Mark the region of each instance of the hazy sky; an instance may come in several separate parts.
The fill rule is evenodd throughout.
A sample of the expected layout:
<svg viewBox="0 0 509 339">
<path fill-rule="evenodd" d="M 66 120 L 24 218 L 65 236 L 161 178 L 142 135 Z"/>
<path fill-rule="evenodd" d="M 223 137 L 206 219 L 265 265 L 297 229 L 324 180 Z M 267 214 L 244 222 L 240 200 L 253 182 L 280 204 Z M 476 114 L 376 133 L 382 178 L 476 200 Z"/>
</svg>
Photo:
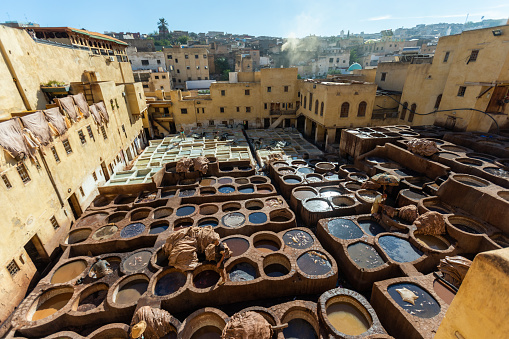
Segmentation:
<svg viewBox="0 0 509 339">
<path fill-rule="evenodd" d="M 457 1 L 437 0 L 419 1 L 404 1 L 386 0 L 382 1 L 296 0 L 264 0 L 252 1 L 234 0 L 154 1 L 133 0 L 115 1 L 68 1 L 61 2 L 34 0 L 5 0 L 0 16 L 0 22 L 11 20 L 36 22 L 43 26 L 67 26 L 100 32 L 109 31 L 125 31 L 150 33 L 156 30 L 158 19 L 163 17 L 168 21 L 170 30 L 181 30 L 197 32 L 218 31 L 287 37 L 292 36 L 301 37 L 311 34 L 326 36 L 338 35 L 341 30 L 357 33 L 361 32 L 372 33 L 386 29 L 444 22 L 464 23 L 469 13 L 469 21 L 480 21 L 483 15 L 486 19 L 500 19 L 509 17 L 509 2 L 505 0 L 493 0 L 488 2 L 471 0 Z"/>
</svg>

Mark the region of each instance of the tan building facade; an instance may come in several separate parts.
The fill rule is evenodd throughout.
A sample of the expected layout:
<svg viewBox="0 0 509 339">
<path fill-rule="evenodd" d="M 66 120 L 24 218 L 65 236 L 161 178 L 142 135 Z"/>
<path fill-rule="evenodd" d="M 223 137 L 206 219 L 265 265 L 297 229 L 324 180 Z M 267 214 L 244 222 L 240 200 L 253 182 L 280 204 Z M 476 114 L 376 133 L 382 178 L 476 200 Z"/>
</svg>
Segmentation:
<svg viewBox="0 0 509 339">
<path fill-rule="evenodd" d="M 179 47 L 163 48 L 163 52 L 165 57 L 166 68 L 170 73 L 174 87 L 182 89 L 185 88 L 185 82 L 189 80 L 209 80 L 209 53 L 208 48 L 202 47 L 185 47 L 177 46 Z"/>
<path fill-rule="evenodd" d="M 88 103 L 104 102 L 110 121 L 100 127 L 91 116 L 72 123 L 65 134 L 56 137 L 46 146 L 42 146 L 32 162 L 28 158 L 18 161 L 3 150 L 0 155 L 0 171 L 3 181 L 0 185 L 0 199 L 3 236 L 0 241 L 0 319 L 4 320 L 25 294 L 31 280 L 42 273 L 51 256 L 58 254 L 59 245 L 64 239 L 74 221 L 98 194 L 97 186 L 105 182 L 114 171 L 122 168 L 137 155 L 143 145 L 141 114 L 147 107 L 141 83 L 133 83 L 133 75 L 128 62 L 109 61 L 109 56 L 91 57 L 89 51 L 67 48 L 46 43 L 39 43 L 22 30 L 0 26 L 0 49 L 3 57 L 0 61 L 0 83 L 1 95 L 0 120 L 6 121 L 14 117 L 21 117 L 47 108 L 50 103 L 41 91 L 40 84 L 54 79 L 70 85 L 70 94 L 84 93 Z"/>
</svg>

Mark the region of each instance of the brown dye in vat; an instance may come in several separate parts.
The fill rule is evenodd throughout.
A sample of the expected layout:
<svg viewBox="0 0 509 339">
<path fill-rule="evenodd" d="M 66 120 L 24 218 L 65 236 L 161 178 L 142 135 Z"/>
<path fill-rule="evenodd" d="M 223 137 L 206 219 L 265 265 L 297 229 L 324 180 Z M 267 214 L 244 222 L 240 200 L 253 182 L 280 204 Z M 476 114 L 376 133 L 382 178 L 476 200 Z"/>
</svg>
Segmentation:
<svg viewBox="0 0 509 339">
<path fill-rule="evenodd" d="M 31 320 L 34 321 L 42 319 L 47 317 L 55 313 L 59 310 L 64 307 L 71 298 L 74 293 L 62 293 L 50 298 L 38 307 Z"/>
<path fill-rule="evenodd" d="M 64 283 L 73 279 L 80 275 L 84 271 L 87 266 L 86 262 L 82 260 L 78 260 L 80 261 L 75 261 L 64 265 L 59 268 L 54 274 L 51 279 L 52 284 Z"/>
<path fill-rule="evenodd" d="M 254 243 L 254 247 L 259 251 L 265 253 L 271 253 L 279 250 L 279 246 L 276 242 L 269 240 L 260 240 Z"/>
<path fill-rule="evenodd" d="M 421 234 L 415 234 L 416 239 L 420 244 L 424 245 L 429 248 L 437 250 L 444 250 L 448 249 L 449 245 L 439 238 L 438 238 L 434 236 Z"/>
<path fill-rule="evenodd" d="M 220 339 L 221 337 L 222 331 L 218 328 L 214 326 L 206 326 L 201 328 L 197 331 L 191 336 L 191 339 Z"/>
<path fill-rule="evenodd" d="M 314 191 L 310 190 L 295 190 L 293 194 L 296 199 L 303 200 L 309 198 L 311 198 L 317 196 L 317 195 Z"/>
<path fill-rule="evenodd" d="M 108 290 L 100 290 L 98 291 L 93 293 L 89 295 L 89 296 L 82 300 L 77 309 L 78 312 L 83 312 L 91 310 L 99 306 L 107 296 Z"/>
<path fill-rule="evenodd" d="M 227 244 L 228 248 L 232 251 L 232 257 L 238 256 L 246 252 L 249 248 L 249 242 L 246 240 L 242 238 L 230 238 L 223 241 L 223 242 Z"/>
<path fill-rule="evenodd" d="M 215 184 L 217 180 L 208 178 L 203 178 L 200 182 L 200 186 L 210 186 Z"/>
<path fill-rule="evenodd" d="M 439 280 L 435 280 L 433 284 L 433 287 L 436 294 L 444 301 L 448 304 L 450 305 L 452 301 L 455 296 L 455 293 L 443 283 Z"/>
<path fill-rule="evenodd" d="M 330 305 L 326 310 L 328 319 L 337 331 L 349 335 L 359 335 L 365 332 L 369 329 L 370 325 L 369 323 L 362 313 L 356 307 L 349 303 L 345 302 L 340 302 Z"/>
<path fill-rule="evenodd" d="M 130 304 L 136 302 L 147 289 L 148 285 L 148 281 L 135 280 L 135 281 L 130 282 L 123 286 L 118 292 L 115 299 L 115 303 L 122 304 Z"/>
</svg>

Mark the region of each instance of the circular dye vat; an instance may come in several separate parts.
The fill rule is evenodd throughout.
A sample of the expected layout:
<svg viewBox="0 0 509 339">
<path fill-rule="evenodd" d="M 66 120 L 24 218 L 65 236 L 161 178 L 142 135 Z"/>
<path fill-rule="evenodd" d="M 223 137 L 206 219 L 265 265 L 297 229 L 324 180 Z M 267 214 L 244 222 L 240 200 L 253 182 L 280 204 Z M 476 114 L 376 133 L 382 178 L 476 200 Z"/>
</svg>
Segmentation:
<svg viewBox="0 0 509 339">
<path fill-rule="evenodd" d="M 300 269 L 305 273 L 309 275 L 322 275 L 326 274 L 331 271 L 332 267 L 331 263 L 328 259 L 325 254 L 317 251 L 309 251 L 300 256 L 297 260 L 297 264 Z"/>
<path fill-rule="evenodd" d="M 296 189 L 293 193 L 293 195 L 296 199 L 301 200 L 302 200 L 315 197 L 317 196 L 317 194 L 313 189 L 307 188 L 303 188 L 299 189 Z"/>
<path fill-rule="evenodd" d="M 375 221 L 371 220 L 357 220 L 358 223 L 363 230 L 368 234 L 372 236 L 374 236 L 387 231 L 380 224 Z"/>
<path fill-rule="evenodd" d="M 213 286 L 214 285 L 218 282 L 220 278 L 220 274 L 218 272 L 211 270 L 206 270 L 199 273 L 193 278 L 193 282 L 194 286 L 201 289 Z"/>
<path fill-rule="evenodd" d="M 445 152 L 440 152 L 439 151 L 438 156 L 443 158 L 446 159 L 454 159 L 458 157 L 458 155 L 453 153 Z"/>
<path fill-rule="evenodd" d="M 242 226 L 245 222 L 246 218 L 245 218 L 244 214 L 243 214 L 239 212 L 231 212 L 223 216 L 222 220 L 222 224 L 227 227 L 234 228 L 236 228 Z"/>
<path fill-rule="evenodd" d="M 170 198 L 175 196 L 176 192 L 177 191 L 163 191 L 161 192 L 161 196 L 162 200 L 164 198 Z"/>
<path fill-rule="evenodd" d="M 338 196 L 342 194 L 340 190 L 336 188 L 326 188 L 321 190 L 320 191 L 320 195 L 323 197 L 329 197 Z"/>
<path fill-rule="evenodd" d="M 451 224 L 460 230 L 468 233 L 475 234 L 480 234 L 484 233 L 484 231 L 483 227 L 473 220 L 467 218 L 461 217 L 451 216 L 447 219 Z"/>
<path fill-rule="evenodd" d="M 408 189 L 407 189 L 400 191 L 400 195 L 401 194 L 407 198 L 415 201 L 418 200 L 419 200 L 424 198 L 428 196 L 424 193 Z"/>
<path fill-rule="evenodd" d="M 432 318 L 440 313 L 440 306 L 436 300 L 426 291 L 417 285 L 409 283 L 400 283 L 389 286 L 387 290 L 389 294 L 396 303 L 408 313 L 419 318 Z M 419 297 L 415 299 L 414 304 L 403 300 L 400 294 L 397 290 L 400 290 L 404 288 L 409 290 Z"/>
<path fill-rule="evenodd" d="M 362 237 L 364 234 L 360 228 L 351 220 L 347 219 L 339 218 L 337 219 L 333 219 L 327 222 L 327 226 L 330 234 L 338 238 L 343 239 L 356 239 Z"/>
<path fill-rule="evenodd" d="M 252 169 L 252 167 L 250 166 L 242 166 L 238 167 L 239 170 L 244 171 L 248 171 Z"/>
<path fill-rule="evenodd" d="M 186 189 L 184 190 L 180 190 L 179 197 L 188 197 L 192 196 L 196 193 L 196 189 Z"/>
<path fill-rule="evenodd" d="M 99 241 L 105 240 L 110 238 L 118 231 L 118 227 L 114 225 L 108 225 L 103 227 L 102 227 L 95 232 L 92 236 L 93 241 L 94 240 Z"/>
<path fill-rule="evenodd" d="M 253 193 L 254 191 L 254 187 L 242 187 L 241 189 L 240 187 L 238 191 L 241 193 Z"/>
<path fill-rule="evenodd" d="M 337 207 L 347 207 L 352 206 L 355 204 L 355 200 L 347 196 L 336 196 L 332 198 L 332 204 Z"/>
<path fill-rule="evenodd" d="M 485 187 L 489 185 L 489 183 L 485 181 L 475 177 L 464 175 L 454 175 L 453 178 L 458 181 L 464 184 L 474 187 Z"/>
<path fill-rule="evenodd" d="M 163 296 L 172 294 L 176 292 L 186 284 L 187 278 L 186 274 L 179 272 L 172 272 L 165 275 L 157 281 L 154 290 L 154 294 L 157 296 Z"/>
<path fill-rule="evenodd" d="M 229 272 L 229 279 L 234 282 L 248 281 L 256 279 L 257 274 L 256 270 L 257 269 L 250 264 L 245 262 L 234 265 L 232 268 Z"/>
<path fill-rule="evenodd" d="M 400 263 L 409 262 L 415 261 L 421 257 L 423 253 L 406 240 L 401 238 L 388 235 L 390 236 L 381 236 L 378 240 L 379 244 L 385 253 L 393 260 Z"/>
<path fill-rule="evenodd" d="M 503 234 L 499 233 L 500 234 L 496 234 L 490 237 L 494 242 L 500 246 L 500 247 L 505 248 L 509 247 L 509 238 Z"/>
<path fill-rule="evenodd" d="M 297 184 L 301 182 L 301 179 L 297 177 L 288 177 L 290 178 L 285 178 L 284 181 L 289 184 Z"/>
<path fill-rule="evenodd" d="M 264 206 L 263 201 L 259 200 L 250 200 L 245 203 L 245 208 L 249 210 L 261 210 Z"/>
<path fill-rule="evenodd" d="M 78 224 L 77 227 L 86 226 L 92 226 L 97 225 L 103 223 L 105 223 L 106 218 L 108 217 L 108 213 L 100 212 L 92 214 L 91 214 L 81 219 Z"/>
<path fill-rule="evenodd" d="M 268 265 L 264 267 L 264 271 L 267 276 L 272 277 L 279 277 L 287 275 L 289 271 L 284 265 L 276 263 L 274 263 Z"/>
<path fill-rule="evenodd" d="M 487 167 L 489 168 L 485 168 L 484 171 L 488 172 L 488 173 L 501 178 L 509 179 L 509 171 L 507 171 L 501 168 L 493 167 Z"/>
<path fill-rule="evenodd" d="M 360 189 L 362 190 L 357 191 L 358 196 L 363 200 L 369 203 L 375 202 L 374 201 L 377 195 L 379 195 L 380 194 L 376 191 L 372 190 L 366 190 Z"/>
<path fill-rule="evenodd" d="M 493 163 L 496 158 L 490 156 L 490 155 L 478 153 L 470 153 L 466 155 L 468 156 L 468 157 L 491 163 Z"/>
<path fill-rule="evenodd" d="M 124 219 L 127 213 L 128 212 L 119 212 L 111 215 L 110 216 L 108 219 L 108 222 L 111 223 L 116 223 Z"/>
<path fill-rule="evenodd" d="M 371 326 L 368 320 L 360 310 L 349 302 L 336 302 L 328 306 L 326 310 L 327 316 L 328 319 L 336 330 L 347 335 L 356 336 L 366 332 Z"/>
<path fill-rule="evenodd" d="M 279 244 L 274 241 L 265 239 L 257 241 L 254 243 L 254 247 L 259 251 L 265 253 L 271 253 L 275 251 L 278 251 L 280 248 Z"/>
<path fill-rule="evenodd" d="M 217 219 L 211 218 L 205 218 L 207 219 L 200 220 L 198 224 L 199 227 L 203 227 L 208 226 L 214 227 L 218 226 L 219 223 Z"/>
<path fill-rule="evenodd" d="M 184 228 L 185 228 L 189 227 L 193 225 L 193 220 L 190 218 L 185 218 L 187 219 L 183 219 L 175 221 L 174 226 L 174 231 L 178 231 Z"/>
<path fill-rule="evenodd" d="M 216 194 L 216 190 L 212 187 L 205 187 L 200 189 L 200 195 L 204 196 L 208 195 L 212 195 Z"/>
<path fill-rule="evenodd" d="M 146 292 L 148 285 L 148 281 L 144 280 L 136 280 L 129 282 L 123 286 L 119 289 L 114 300 L 115 303 L 120 304 L 131 304 L 137 302 L 140 297 Z"/>
<path fill-rule="evenodd" d="M 163 232 L 167 230 L 169 226 L 169 223 L 165 222 L 161 223 L 158 223 L 154 225 L 150 228 L 149 234 L 158 234 Z"/>
<path fill-rule="evenodd" d="M 147 266 L 150 261 L 151 255 L 152 257 L 152 252 L 148 251 L 140 251 L 131 255 L 124 260 L 122 264 L 123 270 L 128 273 L 132 273 L 143 269 Z"/>
<path fill-rule="evenodd" d="M 66 305 L 73 295 L 73 293 L 60 293 L 50 298 L 44 302 L 40 305 L 32 316 L 31 321 L 34 321 L 42 319 L 52 315 L 61 309 Z"/>
<path fill-rule="evenodd" d="M 414 235 L 416 239 L 420 244 L 432 249 L 439 250 L 445 250 L 449 248 L 449 244 L 447 243 L 443 240 L 437 237 L 430 235 L 418 234 L 414 234 Z"/>
<path fill-rule="evenodd" d="M 222 186 L 218 188 L 218 191 L 221 193 L 227 194 L 230 193 L 235 192 L 235 188 L 232 186 Z"/>
<path fill-rule="evenodd" d="M 214 326 L 206 326 L 197 330 L 191 337 L 191 339 L 221 339 L 222 331 L 218 328 Z"/>
<path fill-rule="evenodd" d="M 451 214 L 452 212 L 446 207 L 439 203 L 435 204 L 428 204 L 430 205 L 424 204 L 424 208 L 425 207 L 431 211 L 434 211 L 443 214 Z"/>
<path fill-rule="evenodd" d="M 141 223 L 133 223 L 128 225 L 121 230 L 120 235 L 123 238 L 131 238 L 139 235 L 143 233 L 145 229 L 145 225 Z"/>
<path fill-rule="evenodd" d="M 79 304 L 76 310 L 76 311 L 81 312 L 85 312 L 94 309 L 100 305 L 106 297 L 108 292 L 107 285 L 103 286 L 105 288 L 92 293 L 79 302 Z"/>
<path fill-rule="evenodd" d="M 77 260 L 63 265 L 55 271 L 50 281 L 53 284 L 65 283 L 76 278 L 85 270 L 87 266 L 87 262 L 84 260 Z"/>
<path fill-rule="evenodd" d="M 306 180 L 309 182 L 321 182 L 323 180 L 321 176 L 317 174 L 310 174 L 306 176 Z"/>
<path fill-rule="evenodd" d="M 303 319 L 299 318 L 296 318 L 288 321 L 288 327 L 283 330 L 283 335 L 285 339 L 319 339 L 313 327 L 310 323 Z"/>
<path fill-rule="evenodd" d="M 369 179 L 369 177 L 363 174 L 350 174 L 349 177 L 352 180 L 356 181 L 363 182 Z"/>
<path fill-rule="evenodd" d="M 250 179 L 251 183 L 256 184 L 263 184 L 268 182 L 267 178 L 259 176 L 255 176 L 257 177 L 254 177 Z"/>
<path fill-rule="evenodd" d="M 351 191 L 356 191 L 361 189 L 363 187 L 360 184 L 351 182 L 346 184 L 345 183 L 345 188 L 346 188 Z"/>
<path fill-rule="evenodd" d="M 178 208 L 176 212 L 176 216 L 186 216 L 190 215 L 195 212 L 196 208 L 193 206 L 184 206 L 179 208 Z"/>
<path fill-rule="evenodd" d="M 329 181 L 334 181 L 339 180 L 339 176 L 336 174 L 331 174 L 333 175 L 328 175 L 324 176 L 324 180 L 325 179 Z"/>
<path fill-rule="evenodd" d="M 220 184 L 224 184 L 231 183 L 234 181 L 230 178 L 220 178 L 216 181 Z"/>
<path fill-rule="evenodd" d="M 223 241 L 228 247 L 231 251 L 232 252 L 231 256 L 233 257 L 241 255 L 246 252 L 249 248 L 249 243 L 250 242 L 245 239 L 241 238 L 234 237 L 236 238 L 230 238 Z"/>
<path fill-rule="evenodd" d="M 482 166 L 483 162 L 478 160 L 467 158 L 457 158 L 456 161 L 463 164 L 470 166 Z"/>
<path fill-rule="evenodd" d="M 323 212 L 332 211 L 332 209 L 327 200 L 321 199 L 309 199 L 303 203 L 304 207 L 311 212 Z"/>
<path fill-rule="evenodd" d="M 220 170 L 223 171 L 227 172 L 228 171 L 232 171 L 233 169 L 233 167 L 227 166 L 225 167 L 220 167 Z"/>
<path fill-rule="evenodd" d="M 86 240 L 89 236 L 92 230 L 88 229 L 76 229 L 78 230 L 71 231 L 68 236 L 65 242 L 65 243 L 70 244 L 74 244 L 82 242 Z"/>
<path fill-rule="evenodd" d="M 242 183 L 242 185 L 250 183 L 249 182 L 249 180 L 244 178 L 237 178 L 236 180 L 235 178 L 235 183 L 241 185 Z"/>
<path fill-rule="evenodd" d="M 257 224 L 261 224 L 266 222 L 267 220 L 268 219 L 266 214 L 262 212 L 255 212 L 250 214 L 249 214 L 248 218 L 250 223 Z"/>
<path fill-rule="evenodd" d="M 283 240 L 286 245 L 292 248 L 301 249 L 309 248 L 314 244 L 314 240 L 310 234 L 306 232 L 299 230 L 290 230 L 283 235 Z"/>
<path fill-rule="evenodd" d="M 211 178 L 202 178 L 199 185 L 202 186 L 211 186 L 215 184 L 216 182 L 216 180 Z"/>
<path fill-rule="evenodd" d="M 224 212 L 230 212 L 240 210 L 241 206 L 239 203 L 228 203 L 224 205 L 223 206 L 222 208 Z"/>
<path fill-rule="evenodd" d="M 314 173 L 314 170 L 312 168 L 308 167 L 302 167 L 298 169 L 298 172 L 305 174 Z"/>
<path fill-rule="evenodd" d="M 374 247 L 366 243 L 358 242 L 347 247 L 347 250 L 350 257 L 359 267 L 366 269 L 370 269 L 378 267 L 385 263 L 384 259 L 381 257 Z"/>
</svg>

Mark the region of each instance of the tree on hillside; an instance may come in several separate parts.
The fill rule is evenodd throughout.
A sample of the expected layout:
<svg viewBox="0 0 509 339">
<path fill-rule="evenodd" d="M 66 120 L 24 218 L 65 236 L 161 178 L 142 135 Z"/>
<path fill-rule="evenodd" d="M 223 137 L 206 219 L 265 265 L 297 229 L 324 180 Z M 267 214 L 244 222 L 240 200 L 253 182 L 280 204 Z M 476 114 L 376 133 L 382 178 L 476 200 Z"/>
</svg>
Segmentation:
<svg viewBox="0 0 509 339">
<path fill-rule="evenodd" d="M 165 38 L 168 33 L 169 33 L 168 28 L 168 23 L 164 18 L 160 18 L 158 22 L 159 35 Z"/>
<path fill-rule="evenodd" d="M 189 39 L 189 37 L 187 36 L 182 36 L 177 39 L 177 40 L 179 44 L 183 45 L 187 44 L 187 43 Z"/>
<path fill-rule="evenodd" d="M 223 74 L 225 70 L 228 70 L 229 72 L 229 66 L 227 58 L 221 57 L 214 60 L 215 69 L 215 73 L 218 74 Z"/>
</svg>

